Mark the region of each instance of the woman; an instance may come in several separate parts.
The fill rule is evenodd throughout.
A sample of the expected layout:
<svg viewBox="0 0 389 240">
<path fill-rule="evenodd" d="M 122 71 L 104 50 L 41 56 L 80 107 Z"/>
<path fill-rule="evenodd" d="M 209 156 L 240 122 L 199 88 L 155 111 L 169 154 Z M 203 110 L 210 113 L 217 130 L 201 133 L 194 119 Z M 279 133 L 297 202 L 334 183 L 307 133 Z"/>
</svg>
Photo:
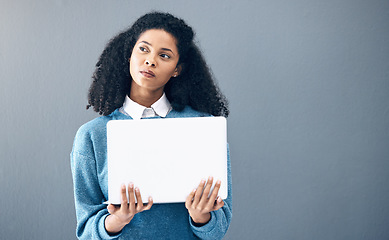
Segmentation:
<svg viewBox="0 0 389 240">
<path fill-rule="evenodd" d="M 94 110 L 104 116 L 95 119 L 83 125 L 77 132 L 74 142 L 71 158 L 77 220 L 77 236 L 82 239 L 221 239 L 228 229 L 231 218 L 231 184 L 230 169 L 228 173 L 228 197 L 224 201 L 217 195 L 221 182 L 217 181 L 213 190 L 210 189 L 214 179 L 202 180 L 197 189 L 189 193 L 185 203 L 165 204 L 153 204 L 152 198 L 148 198 L 148 204 L 143 204 L 140 190 L 130 183 L 127 191 L 126 186 L 122 186 L 122 204 L 118 206 L 103 204 L 108 198 L 106 148 L 106 124 L 109 120 L 120 119 L 161 118 L 216 116 L 228 116 L 229 113 L 225 99 L 216 86 L 201 54 L 193 41 L 194 32 L 184 21 L 166 13 L 152 12 L 141 17 L 127 30 L 120 33 L 109 42 L 97 62 L 88 98 L 88 108 L 92 106 Z"/>
</svg>

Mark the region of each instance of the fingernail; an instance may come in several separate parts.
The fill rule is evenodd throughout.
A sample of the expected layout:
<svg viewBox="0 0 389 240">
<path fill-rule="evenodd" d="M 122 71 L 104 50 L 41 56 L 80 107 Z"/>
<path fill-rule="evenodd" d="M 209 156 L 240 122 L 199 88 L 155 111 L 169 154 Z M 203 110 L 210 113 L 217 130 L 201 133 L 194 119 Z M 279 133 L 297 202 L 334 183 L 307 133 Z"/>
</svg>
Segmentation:
<svg viewBox="0 0 389 240">
<path fill-rule="evenodd" d="M 211 175 L 209 178 L 209 181 L 212 181 L 213 179 L 213 177 Z"/>
<path fill-rule="evenodd" d="M 222 200 L 220 196 L 219 196 L 217 200 L 218 202 L 222 202 L 220 201 Z"/>
<path fill-rule="evenodd" d="M 137 186 L 135 189 L 136 192 L 139 192 L 139 188 Z"/>
<path fill-rule="evenodd" d="M 135 186 L 134 185 L 133 183 L 130 183 L 129 186 L 131 189 Z"/>
<path fill-rule="evenodd" d="M 217 180 L 217 184 L 221 184 L 221 180 Z"/>
<path fill-rule="evenodd" d="M 205 181 L 207 180 L 203 179 L 201 181 L 202 184 L 206 182 Z"/>
<path fill-rule="evenodd" d="M 192 193 L 195 193 L 196 192 L 196 188 L 192 190 Z"/>
<path fill-rule="evenodd" d="M 123 183 L 121 187 L 123 191 L 124 189 L 125 191 L 126 187 Z"/>
</svg>

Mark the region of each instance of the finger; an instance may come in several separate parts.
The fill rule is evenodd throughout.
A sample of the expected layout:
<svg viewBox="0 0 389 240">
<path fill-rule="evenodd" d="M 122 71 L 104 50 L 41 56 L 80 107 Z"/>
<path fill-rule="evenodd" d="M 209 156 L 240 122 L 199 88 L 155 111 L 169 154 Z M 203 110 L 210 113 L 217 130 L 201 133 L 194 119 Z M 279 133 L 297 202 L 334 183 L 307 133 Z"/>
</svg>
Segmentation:
<svg viewBox="0 0 389 240">
<path fill-rule="evenodd" d="M 129 199 L 128 197 L 129 202 L 128 206 L 129 210 L 131 213 L 135 213 L 135 203 L 134 188 L 134 184 L 132 183 L 131 182 L 128 186 L 128 191 Z"/>
<path fill-rule="evenodd" d="M 219 180 L 218 180 L 215 185 L 214 189 L 213 189 L 210 197 L 209 200 L 210 203 L 214 204 L 214 203 L 217 198 L 219 190 L 221 185 L 221 181 Z"/>
<path fill-rule="evenodd" d="M 195 205 L 195 206 L 199 203 L 204 187 L 205 183 L 205 179 L 202 179 L 195 193 L 194 199 L 193 201 L 193 205 Z"/>
<path fill-rule="evenodd" d="M 200 204 L 204 204 L 208 202 L 208 198 L 213 182 L 213 178 L 211 175 L 208 179 L 207 183 L 203 192 L 200 202 Z"/>
<path fill-rule="evenodd" d="M 224 202 L 221 198 L 220 195 L 217 199 L 213 209 L 213 211 L 219 210 L 220 208 L 224 206 Z"/>
<path fill-rule="evenodd" d="M 150 198 L 149 196 L 148 203 L 143 209 L 144 210 L 149 210 L 153 204 L 153 200 L 151 196 Z"/>
<path fill-rule="evenodd" d="M 195 195 L 196 189 L 193 189 L 189 195 L 188 196 L 185 203 L 186 208 L 189 209 L 191 207 L 193 199 Z"/>
<path fill-rule="evenodd" d="M 141 196 L 140 191 L 138 187 L 136 187 L 135 190 L 135 194 L 137 202 L 136 207 L 137 212 L 141 212 L 143 208 L 143 202 Z"/>
<path fill-rule="evenodd" d="M 128 201 L 126 193 L 126 186 L 123 184 L 121 188 L 121 208 L 123 209 L 127 209 L 128 207 Z"/>
</svg>

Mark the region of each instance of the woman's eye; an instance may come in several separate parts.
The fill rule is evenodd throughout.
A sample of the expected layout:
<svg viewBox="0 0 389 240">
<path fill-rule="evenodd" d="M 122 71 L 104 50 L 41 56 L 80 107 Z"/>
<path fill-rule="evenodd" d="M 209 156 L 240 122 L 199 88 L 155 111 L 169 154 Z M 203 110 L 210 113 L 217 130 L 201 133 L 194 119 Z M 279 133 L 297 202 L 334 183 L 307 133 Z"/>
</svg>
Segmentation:
<svg viewBox="0 0 389 240">
<path fill-rule="evenodd" d="M 139 47 L 140 51 L 145 52 L 147 51 L 147 49 L 143 47 Z"/>
<path fill-rule="evenodd" d="M 163 58 L 169 59 L 171 57 L 169 55 L 165 54 L 163 54 L 159 55 Z"/>
</svg>

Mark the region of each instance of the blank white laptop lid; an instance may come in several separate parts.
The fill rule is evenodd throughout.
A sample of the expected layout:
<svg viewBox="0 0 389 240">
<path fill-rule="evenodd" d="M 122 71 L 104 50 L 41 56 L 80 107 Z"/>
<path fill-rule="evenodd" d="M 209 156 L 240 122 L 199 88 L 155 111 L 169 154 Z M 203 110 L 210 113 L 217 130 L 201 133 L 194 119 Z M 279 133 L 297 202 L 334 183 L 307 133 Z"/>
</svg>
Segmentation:
<svg viewBox="0 0 389 240">
<path fill-rule="evenodd" d="M 228 194 L 227 167 L 227 140 L 226 119 L 222 117 L 198 117 L 196 118 L 174 118 L 131 120 L 112 120 L 107 123 L 108 184 L 108 203 L 121 204 L 121 187 L 124 183 L 128 188 L 128 183 L 133 182 L 135 187 L 139 187 L 143 202 L 147 202 L 149 196 L 153 196 L 153 203 L 159 203 L 185 202 L 187 197 L 193 189 L 197 187 L 202 179 L 206 179 L 210 176 L 214 177 L 214 185 L 217 179 L 221 179 L 221 187 L 218 194 L 222 199 L 226 199 Z"/>
</svg>

